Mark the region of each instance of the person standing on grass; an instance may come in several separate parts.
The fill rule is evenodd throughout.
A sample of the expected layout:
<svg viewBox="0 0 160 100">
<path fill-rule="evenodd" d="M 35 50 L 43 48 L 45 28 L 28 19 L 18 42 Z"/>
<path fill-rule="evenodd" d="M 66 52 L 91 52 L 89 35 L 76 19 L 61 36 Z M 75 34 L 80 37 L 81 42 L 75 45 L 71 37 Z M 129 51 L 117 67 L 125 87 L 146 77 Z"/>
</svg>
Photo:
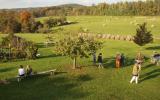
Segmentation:
<svg viewBox="0 0 160 100">
<path fill-rule="evenodd" d="M 99 53 L 98 58 L 98 68 L 103 68 L 103 63 L 102 65 L 103 62 L 102 57 L 102 53 Z"/>
<path fill-rule="evenodd" d="M 25 76 L 25 71 L 22 65 L 20 65 L 20 68 L 18 70 L 18 75 L 21 77 Z"/>
<path fill-rule="evenodd" d="M 125 65 L 125 57 L 123 53 L 121 55 L 121 62 L 120 60 L 121 66 L 123 66 Z"/>
<path fill-rule="evenodd" d="M 138 64 L 137 62 L 133 67 L 132 76 L 132 77 L 130 81 L 131 84 L 134 80 L 137 85 L 138 83 L 139 73 L 141 69 L 141 68 Z"/>
<path fill-rule="evenodd" d="M 121 62 L 121 55 L 118 53 L 117 52 L 116 59 L 116 68 L 120 68 Z"/>
<path fill-rule="evenodd" d="M 141 68 L 144 58 L 144 57 L 141 53 L 140 51 L 137 55 L 135 60 L 139 67 Z"/>
</svg>

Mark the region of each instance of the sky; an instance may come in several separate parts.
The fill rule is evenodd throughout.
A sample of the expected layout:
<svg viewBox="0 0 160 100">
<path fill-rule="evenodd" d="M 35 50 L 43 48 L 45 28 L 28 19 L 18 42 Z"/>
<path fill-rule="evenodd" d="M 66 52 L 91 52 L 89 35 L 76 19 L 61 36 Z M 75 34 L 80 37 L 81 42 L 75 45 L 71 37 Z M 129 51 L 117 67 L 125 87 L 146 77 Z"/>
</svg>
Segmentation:
<svg viewBox="0 0 160 100">
<path fill-rule="evenodd" d="M 101 3 L 103 2 L 112 3 L 123 1 L 139 1 L 137 0 L 0 0 L 0 9 L 4 9 L 8 8 L 6 9 L 10 8 L 8 9 L 13 8 L 20 8 L 35 7 L 41 7 L 50 6 L 54 6 L 58 5 L 65 4 L 75 3 L 85 5 L 89 5 Z"/>
</svg>

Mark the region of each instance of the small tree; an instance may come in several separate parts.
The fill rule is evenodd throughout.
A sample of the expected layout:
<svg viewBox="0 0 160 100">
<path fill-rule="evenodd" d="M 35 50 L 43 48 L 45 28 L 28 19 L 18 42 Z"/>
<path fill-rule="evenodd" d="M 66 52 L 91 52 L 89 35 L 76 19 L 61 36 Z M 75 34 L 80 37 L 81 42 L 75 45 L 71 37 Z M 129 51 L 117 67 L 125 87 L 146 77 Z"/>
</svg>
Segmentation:
<svg viewBox="0 0 160 100">
<path fill-rule="evenodd" d="M 77 66 L 77 58 L 80 57 L 80 58 L 85 57 L 87 57 L 94 51 L 92 50 L 96 51 L 102 47 L 102 43 L 93 39 L 86 38 L 82 37 L 67 37 L 69 38 L 62 39 L 55 43 L 57 44 L 55 45 L 56 47 L 57 54 L 59 54 L 71 57 L 73 60 L 73 68 L 74 70 Z"/>
<path fill-rule="evenodd" d="M 146 23 L 144 23 L 138 26 L 140 27 L 136 29 L 138 30 L 135 31 L 137 31 L 136 35 L 135 35 L 133 40 L 134 42 L 135 43 L 140 46 L 143 46 L 153 41 L 153 38 L 150 30 L 149 32 L 146 27 Z"/>
</svg>

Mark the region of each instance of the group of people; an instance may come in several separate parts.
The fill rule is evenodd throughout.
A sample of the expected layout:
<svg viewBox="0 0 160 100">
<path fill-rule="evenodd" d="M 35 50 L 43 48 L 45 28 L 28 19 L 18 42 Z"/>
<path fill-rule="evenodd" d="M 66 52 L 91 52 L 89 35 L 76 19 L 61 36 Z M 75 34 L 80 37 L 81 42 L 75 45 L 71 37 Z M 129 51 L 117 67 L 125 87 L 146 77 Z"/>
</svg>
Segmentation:
<svg viewBox="0 0 160 100">
<path fill-rule="evenodd" d="M 26 69 L 24 69 L 23 65 L 20 65 L 20 68 L 18 70 L 18 75 L 22 77 L 25 76 L 29 76 L 33 74 L 33 71 L 31 67 L 29 66 L 31 65 L 27 65 Z"/>
<path fill-rule="evenodd" d="M 136 57 L 135 59 L 135 63 L 133 67 L 132 73 L 132 77 L 130 81 L 130 83 L 133 83 L 135 81 L 136 84 L 138 84 L 138 80 L 140 73 L 142 64 L 144 60 L 144 56 L 139 52 Z M 115 58 L 115 62 L 116 68 L 119 68 L 125 64 L 125 58 L 124 54 L 117 53 L 116 57 Z M 94 52 L 93 57 L 93 61 L 95 65 L 97 61 L 98 63 L 98 68 L 103 68 L 103 62 L 102 53 L 99 53 L 97 60 L 96 59 L 96 55 Z"/>
<path fill-rule="evenodd" d="M 115 58 L 115 62 L 116 68 L 119 68 L 124 65 L 125 61 L 125 57 L 124 54 L 117 53 L 116 57 Z M 105 68 L 103 66 L 103 62 L 102 53 L 99 53 L 97 60 L 96 59 L 96 53 L 93 53 L 93 62 L 95 65 L 97 61 L 98 63 L 98 68 Z"/>
</svg>

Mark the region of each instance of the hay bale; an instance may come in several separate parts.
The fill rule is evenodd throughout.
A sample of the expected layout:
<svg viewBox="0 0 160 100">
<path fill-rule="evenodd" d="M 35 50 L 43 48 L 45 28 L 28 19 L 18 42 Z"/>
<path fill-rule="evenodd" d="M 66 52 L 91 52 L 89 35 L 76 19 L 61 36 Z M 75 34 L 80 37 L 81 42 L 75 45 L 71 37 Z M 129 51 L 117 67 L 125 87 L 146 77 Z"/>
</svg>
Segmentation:
<svg viewBox="0 0 160 100">
<path fill-rule="evenodd" d="M 116 35 L 115 38 L 115 40 L 120 40 L 120 35 Z"/>
<path fill-rule="evenodd" d="M 106 34 L 103 34 L 102 37 L 104 40 L 106 38 Z"/>
<path fill-rule="evenodd" d="M 120 36 L 120 40 L 124 40 L 124 37 L 122 36 Z"/>
<path fill-rule="evenodd" d="M 106 38 L 109 39 L 111 38 L 111 35 L 109 34 L 107 34 Z"/>
<path fill-rule="evenodd" d="M 132 36 L 128 35 L 126 38 L 127 41 L 132 41 Z"/>
<path fill-rule="evenodd" d="M 104 27 L 107 25 L 104 23 L 103 26 Z"/>
<path fill-rule="evenodd" d="M 115 36 L 113 35 L 111 35 L 111 39 L 115 40 Z"/>
<path fill-rule="evenodd" d="M 155 24 L 154 26 L 152 23 L 151 28 L 155 28 Z"/>
</svg>

